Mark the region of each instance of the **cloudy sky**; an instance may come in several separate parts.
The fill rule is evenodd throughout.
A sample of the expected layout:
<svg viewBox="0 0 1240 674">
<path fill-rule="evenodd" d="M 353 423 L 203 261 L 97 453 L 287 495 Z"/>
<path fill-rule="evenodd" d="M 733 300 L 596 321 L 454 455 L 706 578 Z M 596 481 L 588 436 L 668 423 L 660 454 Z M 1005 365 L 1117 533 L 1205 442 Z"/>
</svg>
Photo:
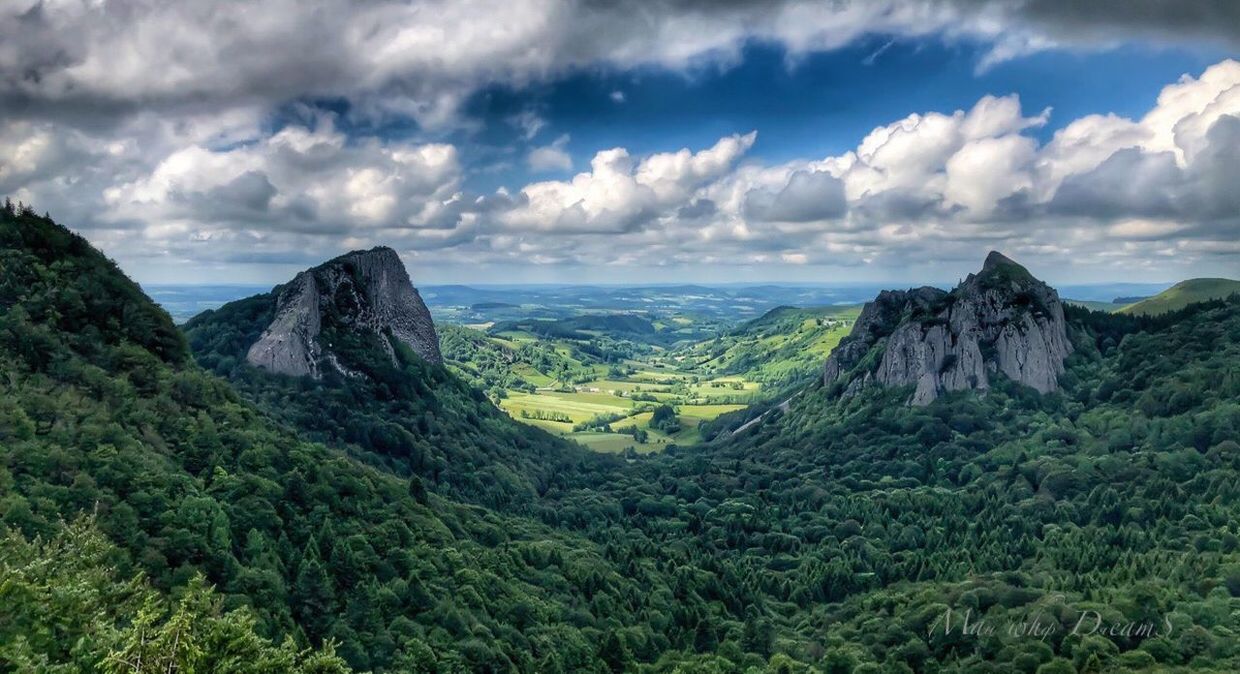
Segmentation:
<svg viewBox="0 0 1240 674">
<path fill-rule="evenodd" d="M 1053 282 L 1166 281 L 1205 275 L 1240 277 L 1240 3 L 1230 0 L 765 0 L 213 0 L 0 0 L 0 193 L 28 203 L 87 236 L 140 282 L 279 282 L 299 269 L 348 250 L 385 244 L 400 251 L 417 283 L 756 281 L 954 281 L 993 248 L 1003 250 Z"/>
</svg>

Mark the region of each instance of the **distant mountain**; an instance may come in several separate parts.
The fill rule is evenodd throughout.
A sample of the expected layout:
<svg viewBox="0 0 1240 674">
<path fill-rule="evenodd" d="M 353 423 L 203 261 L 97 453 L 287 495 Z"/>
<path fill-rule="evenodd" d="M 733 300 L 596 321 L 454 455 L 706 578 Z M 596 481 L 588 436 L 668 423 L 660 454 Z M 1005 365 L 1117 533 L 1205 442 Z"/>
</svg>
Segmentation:
<svg viewBox="0 0 1240 674">
<path fill-rule="evenodd" d="M 819 306 L 859 304 L 872 297 L 881 287 L 874 285 L 843 284 L 838 286 L 772 285 L 740 285 L 710 286 L 695 284 L 672 286 L 622 286 L 606 285 L 584 286 L 487 286 L 474 288 L 463 286 L 421 286 L 422 295 L 439 323 L 477 324 L 534 318 L 563 319 L 587 313 L 640 313 L 653 318 L 688 314 L 698 319 L 735 324 L 755 318 L 778 306 Z"/>
<path fill-rule="evenodd" d="M 1106 301 L 1096 301 L 1072 299 L 1064 299 L 1063 304 L 1070 306 L 1075 306 L 1087 309 L 1093 311 L 1110 312 L 1116 312 L 1123 308 L 1125 304 Z"/>
<path fill-rule="evenodd" d="M 517 308 L 519 305 L 503 302 L 481 302 L 472 305 L 469 309 L 476 311 L 499 309 Z"/>
<path fill-rule="evenodd" d="M 235 284 L 143 284 L 142 288 L 152 300 L 169 313 L 176 324 L 182 324 L 203 311 L 217 308 L 228 302 L 265 292 L 270 289 L 270 285 Z"/>
<path fill-rule="evenodd" d="M 1056 390 L 1064 359 L 1073 351 L 1066 332 L 1063 307 L 1055 290 L 1031 275 L 1023 266 L 992 250 L 978 275 L 971 274 L 950 293 L 929 286 L 905 291 L 884 291 L 864 308 L 849 337 L 832 354 L 825 366 L 824 385 L 836 387 L 846 397 L 868 386 L 914 386 L 911 404 L 926 405 L 944 392 L 971 389 L 985 390 L 996 373 L 1045 393 Z"/>
<path fill-rule="evenodd" d="M 1221 278 L 1201 278 L 1183 281 L 1157 295 L 1120 309 L 1121 313 L 1137 315 L 1157 315 L 1181 309 L 1192 303 L 1223 298 L 1235 293 L 1240 293 L 1240 281 Z"/>
</svg>

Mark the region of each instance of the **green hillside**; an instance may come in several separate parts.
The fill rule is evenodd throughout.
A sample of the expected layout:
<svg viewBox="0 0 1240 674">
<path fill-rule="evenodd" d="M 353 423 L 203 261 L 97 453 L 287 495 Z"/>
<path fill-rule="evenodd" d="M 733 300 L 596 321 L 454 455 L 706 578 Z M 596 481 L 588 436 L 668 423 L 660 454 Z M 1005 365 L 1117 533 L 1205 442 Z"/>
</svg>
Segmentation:
<svg viewBox="0 0 1240 674">
<path fill-rule="evenodd" d="M 849 331 L 860 310 L 859 306 L 810 308 L 778 307 L 759 317 L 713 339 L 697 343 L 675 352 L 675 356 L 685 368 L 705 376 L 740 376 L 759 383 L 775 391 L 792 384 L 802 382 L 820 370 L 829 353 Z"/>
<path fill-rule="evenodd" d="M 1157 315 L 1181 309 L 1195 302 L 1224 298 L 1234 293 L 1240 293 L 1240 281 L 1221 278 L 1202 278 L 1183 281 L 1157 295 L 1122 308 L 1118 312 L 1135 315 Z"/>
</svg>

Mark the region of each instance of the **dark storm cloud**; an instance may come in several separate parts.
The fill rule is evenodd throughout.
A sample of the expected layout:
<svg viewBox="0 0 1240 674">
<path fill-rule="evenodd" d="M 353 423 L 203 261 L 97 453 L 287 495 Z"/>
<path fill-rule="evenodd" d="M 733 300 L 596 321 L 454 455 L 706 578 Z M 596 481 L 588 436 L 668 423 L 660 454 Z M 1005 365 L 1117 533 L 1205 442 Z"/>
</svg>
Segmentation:
<svg viewBox="0 0 1240 674">
<path fill-rule="evenodd" d="M 268 213 L 272 199 L 278 192 L 266 174 L 256 171 L 247 171 L 226 184 L 211 189 L 207 197 L 210 201 L 224 203 L 264 216 Z"/>
<path fill-rule="evenodd" d="M 1193 209 L 1203 220 L 1228 219 L 1234 224 L 1240 217 L 1240 116 L 1224 115 L 1211 126 L 1206 136 L 1206 145 L 1194 160 L 1188 172 L 1188 182 L 1192 186 L 1190 202 Z M 1233 230 L 1236 237 L 1240 239 L 1240 231 Z"/>
<path fill-rule="evenodd" d="M 281 193 L 265 173 L 258 171 L 247 171 L 233 180 L 202 192 L 173 192 L 168 198 L 170 210 L 198 221 L 228 225 L 234 228 L 262 226 L 279 223 L 281 231 L 322 234 L 343 234 L 349 230 L 343 221 L 320 221 L 316 204 L 304 195 L 289 195 L 279 205 L 272 202 Z"/>
<path fill-rule="evenodd" d="M 915 192 L 899 190 L 886 190 L 876 194 L 868 195 L 852 207 L 859 218 L 866 221 L 913 221 L 922 220 L 940 214 L 942 209 L 941 199 Z"/>
</svg>

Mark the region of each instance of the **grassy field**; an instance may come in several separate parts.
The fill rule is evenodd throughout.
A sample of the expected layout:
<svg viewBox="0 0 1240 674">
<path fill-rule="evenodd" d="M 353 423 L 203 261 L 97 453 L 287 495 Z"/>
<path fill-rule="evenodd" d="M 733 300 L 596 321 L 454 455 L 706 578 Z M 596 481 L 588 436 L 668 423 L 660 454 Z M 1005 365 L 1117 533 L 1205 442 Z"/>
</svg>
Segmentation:
<svg viewBox="0 0 1240 674">
<path fill-rule="evenodd" d="M 670 444 L 693 444 L 701 440 L 696 427 L 702 422 L 745 407 L 742 403 L 704 403 L 713 389 L 708 382 L 701 382 L 690 389 L 690 395 L 678 395 L 665 390 L 650 390 L 652 385 L 629 381 L 599 380 L 578 385 L 576 391 L 540 390 L 533 392 L 510 391 L 498 404 L 514 418 L 579 442 L 597 451 L 619 452 L 631 447 L 638 453 L 656 451 Z M 646 432 L 645 442 L 640 442 L 631 435 L 593 430 L 574 430 L 574 426 L 603 415 L 623 415 L 622 419 L 609 423 L 612 429 L 634 426 Z M 653 407 L 662 404 L 673 405 L 681 427 L 679 432 L 670 435 L 650 426 Z M 760 391 L 760 385 L 752 382 L 743 382 L 746 394 L 755 394 Z M 631 396 L 635 392 L 653 395 L 657 401 L 634 400 Z M 728 384 L 738 380 L 734 377 L 729 377 Z"/>
</svg>

